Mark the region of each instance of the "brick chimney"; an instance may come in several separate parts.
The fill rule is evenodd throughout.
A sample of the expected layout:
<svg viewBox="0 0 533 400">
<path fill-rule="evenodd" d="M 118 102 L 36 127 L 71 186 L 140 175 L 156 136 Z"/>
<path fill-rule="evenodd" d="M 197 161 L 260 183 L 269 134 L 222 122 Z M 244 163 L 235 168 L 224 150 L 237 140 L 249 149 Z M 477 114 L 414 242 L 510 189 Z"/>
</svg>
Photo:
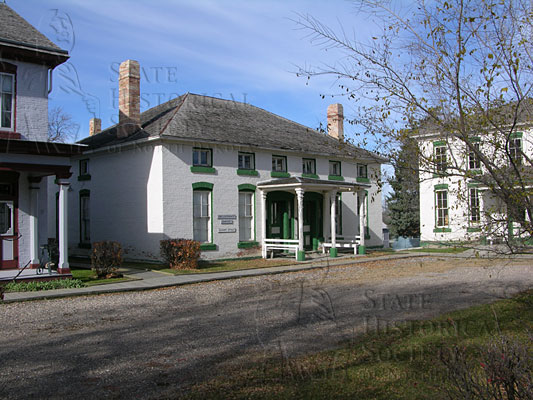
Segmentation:
<svg viewBox="0 0 533 400">
<path fill-rule="evenodd" d="M 119 70 L 119 118 L 118 137 L 127 137 L 136 131 L 140 126 L 140 67 L 138 62 L 133 60 L 127 60 L 121 63 Z"/>
<path fill-rule="evenodd" d="M 91 118 L 90 121 L 89 131 L 89 135 L 92 136 L 101 132 L 101 119 L 97 118 Z"/>
<path fill-rule="evenodd" d="M 327 109 L 328 133 L 330 136 L 342 141 L 344 140 L 343 122 L 344 118 L 343 112 L 343 108 L 342 104 L 330 104 Z"/>
</svg>

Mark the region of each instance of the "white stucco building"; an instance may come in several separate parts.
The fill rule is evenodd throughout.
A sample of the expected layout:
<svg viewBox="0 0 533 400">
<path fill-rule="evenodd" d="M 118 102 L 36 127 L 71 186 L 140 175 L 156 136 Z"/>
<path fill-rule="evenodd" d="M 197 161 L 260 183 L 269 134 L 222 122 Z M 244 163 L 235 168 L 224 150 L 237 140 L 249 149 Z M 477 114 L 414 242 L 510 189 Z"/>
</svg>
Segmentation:
<svg viewBox="0 0 533 400">
<path fill-rule="evenodd" d="M 504 203 L 495 193 L 497 186 L 474 150 L 466 145 L 464 141 L 453 135 L 446 137 L 436 131 L 417 134 L 421 155 L 420 184 L 420 206 L 421 240 L 431 242 L 468 241 L 512 237 L 520 234 L 519 224 L 509 216 Z M 519 122 L 509 136 L 507 145 L 505 141 L 506 135 L 499 133 L 473 134 L 468 141 L 500 169 L 497 173 L 505 179 L 512 179 L 516 174 L 510 166 L 512 158 L 521 177 L 525 179 L 524 194 L 531 190 L 531 166 L 528 160 L 533 154 L 533 132 L 529 123 Z"/>
<path fill-rule="evenodd" d="M 364 229 L 360 252 L 367 246 L 380 246 L 382 242 L 381 194 L 376 184 L 383 158 L 344 142 L 342 105 L 332 105 L 328 110 L 331 135 L 321 133 L 248 104 L 188 93 L 141 113 L 139 109 L 140 78 L 138 62 L 128 60 L 121 64 L 119 82 L 120 123 L 100 132 L 100 120 L 91 120 L 91 136 L 80 142 L 89 148 L 73 161 L 74 175 L 70 195 L 70 235 L 72 250 L 81 253 L 95 241 L 116 239 L 126 250 L 126 257 L 133 259 L 159 259 L 160 240 L 170 238 L 187 238 L 202 241 L 202 256 L 208 258 L 227 258 L 242 255 L 258 248 L 266 237 L 296 241 L 299 247 L 298 258 L 303 260 L 305 250 L 316 249 L 319 241 L 331 240 L 331 225 L 335 224 L 335 240 L 352 240 Z"/>
</svg>

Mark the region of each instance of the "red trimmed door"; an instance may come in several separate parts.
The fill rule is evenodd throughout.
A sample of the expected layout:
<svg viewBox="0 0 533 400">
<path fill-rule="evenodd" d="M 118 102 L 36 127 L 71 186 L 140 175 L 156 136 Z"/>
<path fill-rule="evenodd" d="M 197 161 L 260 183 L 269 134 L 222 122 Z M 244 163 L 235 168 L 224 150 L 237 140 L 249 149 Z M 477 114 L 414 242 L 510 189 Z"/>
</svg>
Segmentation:
<svg viewBox="0 0 533 400">
<path fill-rule="evenodd" d="M 18 174 L 4 173 L 0 172 L 0 269 L 9 269 L 18 268 L 18 192 Z"/>
</svg>

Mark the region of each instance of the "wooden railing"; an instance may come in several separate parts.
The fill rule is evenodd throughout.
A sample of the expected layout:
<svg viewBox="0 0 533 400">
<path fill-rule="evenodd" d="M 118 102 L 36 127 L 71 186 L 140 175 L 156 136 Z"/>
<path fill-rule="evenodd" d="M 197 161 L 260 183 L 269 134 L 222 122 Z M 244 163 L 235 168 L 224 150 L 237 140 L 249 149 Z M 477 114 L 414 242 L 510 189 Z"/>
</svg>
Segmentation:
<svg viewBox="0 0 533 400">
<path fill-rule="evenodd" d="M 268 238 L 263 240 L 262 251 L 262 257 L 267 258 L 268 251 L 272 252 L 270 253 L 272 258 L 274 250 L 281 250 L 285 251 L 294 252 L 297 261 L 297 257 L 299 248 L 299 240 L 289 239 L 274 239 Z"/>
</svg>

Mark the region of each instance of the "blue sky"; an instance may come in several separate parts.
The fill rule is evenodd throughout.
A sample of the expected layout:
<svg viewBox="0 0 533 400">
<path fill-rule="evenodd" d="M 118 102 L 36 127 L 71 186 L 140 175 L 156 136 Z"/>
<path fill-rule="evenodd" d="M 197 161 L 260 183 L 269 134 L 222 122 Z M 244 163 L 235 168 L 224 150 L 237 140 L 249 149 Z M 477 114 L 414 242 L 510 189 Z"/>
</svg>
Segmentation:
<svg viewBox="0 0 533 400">
<path fill-rule="evenodd" d="M 71 57 L 68 64 L 56 68 L 50 106 L 61 106 L 80 126 L 78 139 L 88 134 L 88 121 L 94 115 L 101 118 L 104 128 L 116 122 L 118 111 L 116 97 L 118 88 L 117 75 L 118 64 L 128 58 L 138 60 L 142 68 L 141 91 L 143 96 L 142 111 L 185 92 L 190 92 L 247 102 L 313 128 L 325 123 L 327 105 L 334 102 L 343 103 L 348 117 L 353 106 L 342 97 L 322 99 L 320 95 L 337 93 L 333 77 L 312 80 L 307 84 L 306 79 L 296 76 L 297 66 L 336 61 L 341 55 L 313 45 L 292 19 L 298 19 L 298 14 L 310 14 L 337 28 L 340 24 L 357 35 L 368 35 L 368 23 L 359 19 L 351 3 L 344 0 L 319 1 L 315 0 L 270 0 L 266 1 L 224 0 L 219 1 L 197 0 L 104 0 L 7 0 L 10 6 L 62 48 L 69 50 Z M 354 128 L 348 125 L 346 134 L 350 137 Z"/>
</svg>

